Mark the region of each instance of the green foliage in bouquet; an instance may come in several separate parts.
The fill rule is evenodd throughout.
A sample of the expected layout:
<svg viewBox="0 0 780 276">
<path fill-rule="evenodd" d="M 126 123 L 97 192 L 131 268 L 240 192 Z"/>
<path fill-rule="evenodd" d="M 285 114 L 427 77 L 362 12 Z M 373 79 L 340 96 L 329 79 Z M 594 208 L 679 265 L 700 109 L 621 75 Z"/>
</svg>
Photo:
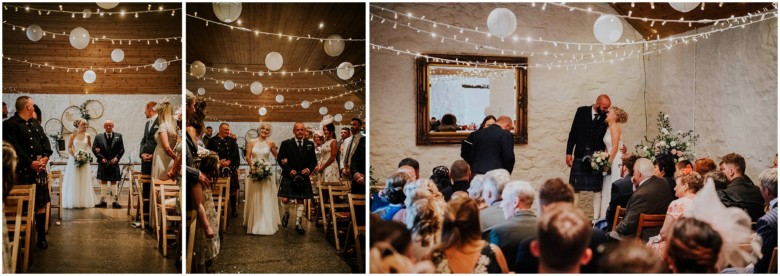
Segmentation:
<svg viewBox="0 0 780 276">
<path fill-rule="evenodd" d="M 665 153 L 674 156 L 674 163 L 684 160 L 694 160 L 694 154 L 692 150 L 695 143 L 698 139 L 699 135 L 694 134 L 693 129 L 686 132 L 677 131 L 675 133 L 669 122 L 669 116 L 660 111 L 657 118 L 657 125 L 659 129 L 659 134 L 651 140 L 645 136 L 643 141 L 639 144 L 635 146 L 635 153 L 637 156 L 647 158 L 654 161 L 656 154 Z"/>
</svg>

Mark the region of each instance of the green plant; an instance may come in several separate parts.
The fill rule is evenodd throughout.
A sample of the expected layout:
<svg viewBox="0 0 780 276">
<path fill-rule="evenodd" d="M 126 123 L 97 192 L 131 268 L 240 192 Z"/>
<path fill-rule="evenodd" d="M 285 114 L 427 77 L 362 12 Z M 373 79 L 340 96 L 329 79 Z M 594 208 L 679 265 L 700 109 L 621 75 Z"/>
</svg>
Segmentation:
<svg viewBox="0 0 780 276">
<path fill-rule="evenodd" d="M 686 132 L 677 131 L 675 133 L 669 122 L 669 116 L 660 111 L 657 118 L 657 125 L 660 133 L 651 140 L 645 136 L 643 141 L 639 144 L 635 146 L 635 154 L 640 157 L 648 158 L 654 161 L 656 155 L 660 153 L 666 153 L 674 156 L 674 163 L 684 160 L 694 160 L 694 154 L 691 149 L 698 139 L 699 135 L 694 134 L 693 129 Z"/>
</svg>

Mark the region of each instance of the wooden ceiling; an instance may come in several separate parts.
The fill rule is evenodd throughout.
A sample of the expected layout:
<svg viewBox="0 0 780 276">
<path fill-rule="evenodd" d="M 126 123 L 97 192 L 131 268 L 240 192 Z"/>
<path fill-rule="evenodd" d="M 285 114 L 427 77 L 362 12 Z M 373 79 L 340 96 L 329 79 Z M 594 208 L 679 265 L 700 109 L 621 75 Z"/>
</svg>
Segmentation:
<svg viewBox="0 0 780 276">
<path fill-rule="evenodd" d="M 94 70 L 97 76 L 96 81 L 90 84 L 83 81 L 83 72 L 79 72 L 33 66 L 4 58 L 2 62 L 4 92 L 17 91 L 33 93 L 60 94 L 181 94 L 181 61 L 170 63 L 165 71 L 159 72 L 151 67 L 118 71 L 110 71 Z M 22 29 L 3 24 L 2 48 L 4 56 L 35 63 L 76 68 L 120 67 L 153 64 L 157 58 L 164 58 L 169 61 L 182 57 L 181 40 L 175 40 L 152 42 L 148 45 L 144 42 L 133 41 L 129 46 L 126 40 L 121 46 L 118 42 L 112 45 L 110 41 L 98 41 L 80 50 L 71 46 L 67 35 L 46 36 L 36 42 L 30 41 Z M 92 14 L 88 19 L 79 14 L 72 18 L 70 14 L 53 12 L 48 15 L 44 12 L 40 15 L 34 10 L 27 11 L 10 7 L 3 10 L 4 23 L 27 27 L 32 24 L 38 24 L 44 31 L 69 34 L 75 27 L 84 27 L 92 37 L 130 38 L 135 39 L 166 37 L 181 37 L 182 29 L 181 22 L 182 10 L 176 11 L 173 16 L 168 12 L 158 12 L 139 14 L 137 18 L 128 14 L 124 16 Z M 94 3 L 62 3 L 62 11 L 82 11 L 89 8 L 94 14 L 99 7 Z M 108 11 L 145 11 L 149 8 L 149 3 L 122 3 Z M 3 3 L 9 6 L 14 5 L 40 9 L 59 10 L 60 3 Z M 111 60 L 111 52 L 116 48 L 123 49 L 125 56 L 123 61 L 117 63 Z M 151 4 L 151 9 L 156 9 L 161 6 L 166 9 L 182 8 L 180 3 Z"/>
<path fill-rule="evenodd" d="M 630 11 L 632 17 L 642 17 L 658 19 L 672 19 L 677 20 L 682 17 L 686 20 L 715 19 L 724 19 L 733 16 L 737 17 L 747 15 L 749 12 L 754 14 L 758 11 L 764 8 L 773 8 L 771 3 L 716 3 L 710 2 L 704 4 L 704 11 L 701 4 L 689 12 L 683 13 L 674 9 L 666 2 L 657 2 L 652 5 L 648 2 L 636 3 L 625 2 L 609 3 L 609 5 L 622 15 L 628 15 Z M 663 22 L 655 22 L 651 28 L 651 21 L 645 22 L 641 20 L 626 20 L 645 38 L 655 39 L 657 35 L 662 38 L 686 32 L 698 28 L 707 26 L 712 24 L 693 24 L 689 27 L 686 23 L 672 23 L 662 24 Z"/>
<path fill-rule="evenodd" d="M 324 105 L 332 115 L 341 114 L 345 119 L 356 116 L 365 103 L 365 91 L 311 105 L 307 110 L 299 106 L 302 101 L 322 99 L 365 87 L 365 77 L 365 67 L 356 67 L 354 76 L 348 80 L 340 80 L 334 72 L 327 73 L 261 76 L 245 73 L 238 74 L 208 70 L 205 76 L 212 80 L 198 79 L 188 75 L 186 79 L 186 88 L 195 93 L 201 87 L 206 90 L 205 96 L 221 102 L 209 101 L 207 111 L 209 119 L 239 122 L 276 121 L 290 122 L 295 121 L 320 121 L 322 117 L 317 110 Z M 260 35 L 214 24 L 206 25 L 203 20 L 187 17 L 187 44 L 187 65 L 197 60 L 203 62 L 207 67 L 224 68 L 233 70 L 266 71 L 265 58 L 269 52 L 279 52 L 285 61 L 279 71 L 294 72 L 301 70 L 319 70 L 336 68 L 343 62 L 349 62 L 355 65 L 365 64 L 365 41 L 346 41 L 344 51 L 334 58 L 326 54 L 322 42 L 308 39 L 290 40 L 284 37 Z M 234 25 L 265 32 L 324 38 L 336 33 L 344 38 L 365 39 L 365 7 L 363 3 L 243 3 L 240 18 L 241 24 L 231 23 Z M 253 95 L 247 85 L 239 88 L 238 84 L 249 84 L 255 81 L 261 82 L 264 87 L 287 88 L 308 88 L 350 84 L 343 87 L 317 91 L 293 92 L 283 92 L 267 89 L 259 95 Z M 187 13 L 210 20 L 219 21 L 214 14 L 211 3 L 187 3 Z M 269 109 L 265 116 L 259 116 L 257 107 L 237 107 L 235 103 L 253 106 L 267 106 L 287 104 L 296 104 L 293 108 Z M 229 91 L 225 89 L 223 83 L 216 81 L 232 80 L 237 86 Z M 348 112 L 343 106 L 347 100 L 354 101 L 355 108 Z M 278 94 L 285 96 L 281 104 L 274 100 Z M 234 103 L 229 105 L 222 102 Z"/>
</svg>

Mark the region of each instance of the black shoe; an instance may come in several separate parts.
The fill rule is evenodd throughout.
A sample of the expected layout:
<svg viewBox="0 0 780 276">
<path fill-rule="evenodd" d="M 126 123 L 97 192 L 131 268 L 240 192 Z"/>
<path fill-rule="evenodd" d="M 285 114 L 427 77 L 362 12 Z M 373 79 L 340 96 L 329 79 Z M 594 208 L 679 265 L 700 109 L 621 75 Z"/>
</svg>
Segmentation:
<svg viewBox="0 0 780 276">
<path fill-rule="evenodd" d="M 114 203 L 113 201 L 112 208 L 118 209 L 121 209 L 122 207 L 119 203 L 115 201 Z"/>
<path fill-rule="evenodd" d="M 232 216 L 235 217 L 239 216 L 238 215 L 236 210 L 234 209 L 232 212 Z"/>
<path fill-rule="evenodd" d="M 40 249 L 47 249 L 48 247 L 48 242 L 44 239 L 40 239 L 37 243 L 37 247 Z"/>
<path fill-rule="evenodd" d="M 300 222 L 300 220 L 297 224 L 296 222 L 295 231 L 300 234 L 305 234 L 305 231 L 302 226 Z"/>
<path fill-rule="evenodd" d="M 95 208 L 105 208 L 107 207 L 107 203 L 105 201 L 101 201 L 101 202 L 95 205 Z"/>
<path fill-rule="evenodd" d="M 286 227 L 288 224 L 289 216 L 289 212 L 285 212 L 282 218 L 281 225 L 282 223 L 282 227 Z"/>
</svg>

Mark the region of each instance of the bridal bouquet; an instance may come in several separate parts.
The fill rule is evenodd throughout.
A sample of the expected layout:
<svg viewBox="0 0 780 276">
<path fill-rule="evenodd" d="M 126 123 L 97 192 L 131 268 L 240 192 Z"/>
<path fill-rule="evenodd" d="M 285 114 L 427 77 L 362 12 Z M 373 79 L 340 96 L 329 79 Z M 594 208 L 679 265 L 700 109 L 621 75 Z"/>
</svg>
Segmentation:
<svg viewBox="0 0 780 276">
<path fill-rule="evenodd" d="M 263 159 L 255 161 L 252 165 L 249 174 L 249 176 L 254 180 L 260 181 L 270 177 L 272 174 L 271 170 L 271 166 L 269 162 Z"/>
<path fill-rule="evenodd" d="M 669 122 L 669 116 L 660 111 L 656 121 L 659 128 L 659 134 L 651 140 L 645 137 L 643 142 L 635 146 L 635 151 L 638 156 L 650 159 L 654 161 L 656 155 L 664 153 L 673 156 L 675 163 L 684 160 L 694 160 L 693 152 L 690 149 L 698 139 L 699 136 L 694 134 L 693 129 L 683 133 L 680 131 L 674 132 Z M 646 146 L 645 142 L 649 143 Z"/>
<path fill-rule="evenodd" d="M 85 164 L 89 163 L 93 161 L 93 157 L 86 151 L 82 149 L 80 149 L 75 155 L 74 164 L 75 162 L 76 167 L 79 167 Z"/>
<path fill-rule="evenodd" d="M 609 173 L 610 168 L 609 155 L 606 151 L 595 151 L 592 155 L 588 156 L 590 160 L 590 165 L 594 173 L 602 173 L 606 174 Z"/>
</svg>

